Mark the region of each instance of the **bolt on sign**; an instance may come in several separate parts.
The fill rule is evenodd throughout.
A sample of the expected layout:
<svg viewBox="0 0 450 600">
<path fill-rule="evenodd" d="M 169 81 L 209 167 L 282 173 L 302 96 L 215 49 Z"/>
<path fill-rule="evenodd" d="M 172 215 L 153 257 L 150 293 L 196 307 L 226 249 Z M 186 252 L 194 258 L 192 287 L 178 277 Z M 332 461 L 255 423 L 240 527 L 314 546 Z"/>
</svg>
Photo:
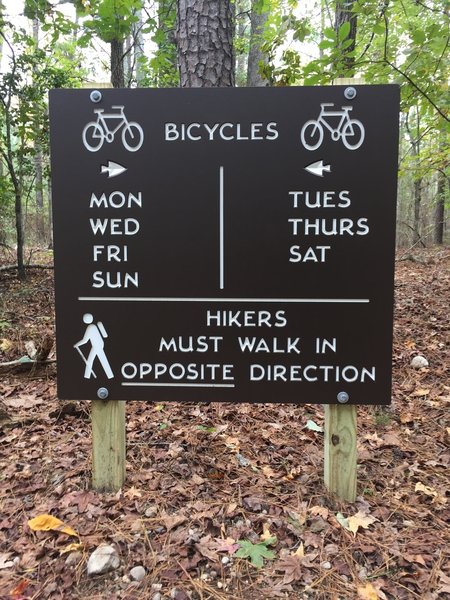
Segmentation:
<svg viewBox="0 0 450 600">
<path fill-rule="evenodd" d="M 66 399 L 150 400 L 381 404 L 390 402 L 399 91 L 397 86 L 337 86 L 315 88 L 78 90 L 53 90 L 50 94 L 59 398 Z"/>
</svg>

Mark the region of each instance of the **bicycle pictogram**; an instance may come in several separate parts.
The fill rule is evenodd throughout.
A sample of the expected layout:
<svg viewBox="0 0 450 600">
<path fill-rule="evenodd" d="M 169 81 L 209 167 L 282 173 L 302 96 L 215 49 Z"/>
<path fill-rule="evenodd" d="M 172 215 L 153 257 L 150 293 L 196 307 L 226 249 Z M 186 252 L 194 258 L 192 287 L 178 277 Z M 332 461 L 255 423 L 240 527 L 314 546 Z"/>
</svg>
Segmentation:
<svg viewBox="0 0 450 600">
<path fill-rule="evenodd" d="M 124 106 L 112 106 L 111 109 L 119 112 L 114 112 L 106 113 L 104 109 L 94 109 L 97 119 L 88 123 L 84 128 L 82 134 L 82 138 L 84 145 L 89 151 L 94 152 L 99 151 L 105 142 L 110 143 L 113 141 L 117 132 L 122 128 L 122 142 L 124 146 L 128 151 L 133 152 L 139 150 L 142 145 L 144 138 L 143 128 L 137 122 L 129 121 L 124 112 Z"/>
<path fill-rule="evenodd" d="M 359 120 L 350 118 L 350 112 L 354 108 L 351 106 L 342 106 L 340 110 L 333 110 L 334 103 L 320 103 L 321 109 L 317 119 L 307 121 L 303 126 L 301 130 L 301 140 L 304 147 L 309 150 L 315 150 L 320 147 L 323 141 L 325 128 L 329 131 L 333 141 L 341 140 L 345 147 L 350 150 L 356 150 L 362 145 L 365 137 L 365 130 L 363 125 Z M 326 119 L 331 118 L 340 118 L 337 127 L 332 127 Z"/>
</svg>

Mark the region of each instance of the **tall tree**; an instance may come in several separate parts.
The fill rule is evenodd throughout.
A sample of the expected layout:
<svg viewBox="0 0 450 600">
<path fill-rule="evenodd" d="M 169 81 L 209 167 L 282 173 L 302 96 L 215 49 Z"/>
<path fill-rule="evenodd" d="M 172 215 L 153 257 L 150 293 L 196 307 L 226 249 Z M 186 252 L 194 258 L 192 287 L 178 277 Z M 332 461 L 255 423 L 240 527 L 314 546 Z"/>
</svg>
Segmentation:
<svg viewBox="0 0 450 600">
<path fill-rule="evenodd" d="M 181 87 L 225 87 L 234 86 L 233 27 L 231 0 L 177 0 L 177 13 L 176 34 L 177 52 Z"/>
<path fill-rule="evenodd" d="M 263 49 L 263 37 L 264 31 L 268 18 L 269 14 L 268 10 L 265 10 L 264 3 L 259 0 L 252 0 L 250 15 L 250 35 L 248 61 L 247 76 L 247 86 L 252 87 L 260 87 L 268 85 L 268 81 L 264 78 L 262 74 L 267 63 L 268 59 L 267 54 Z"/>
<path fill-rule="evenodd" d="M 335 64 L 336 70 L 335 76 L 353 77 L 354 73 L 355 58 L 354 51 L 356 46 L 357 26 L 357 11 L 354 10 L 355 0 L 337 0 L 335 10 L 335 21 L 334 26 L 338 47 L 341 51 L 340 61 Z"/>
<path fill-rule="evenodd" d="M 125 83 L 124 69 L 125 49 L 125 39 L 130 35 L 133 26 L 139 19 L 136 13 L 142 6 L 142 0 L 93 0 L 82 4 L 84 12 L 89 14 L 91 18 L 84 22 L 88 34 L 95 34 L 105 42 L 109 43 L 110 47 L 110 65 L 111 83 L 114 88 L 124 87 Z M 75 4 L 79 6 L 79 0 L 75 0 Z"/>
</svg>

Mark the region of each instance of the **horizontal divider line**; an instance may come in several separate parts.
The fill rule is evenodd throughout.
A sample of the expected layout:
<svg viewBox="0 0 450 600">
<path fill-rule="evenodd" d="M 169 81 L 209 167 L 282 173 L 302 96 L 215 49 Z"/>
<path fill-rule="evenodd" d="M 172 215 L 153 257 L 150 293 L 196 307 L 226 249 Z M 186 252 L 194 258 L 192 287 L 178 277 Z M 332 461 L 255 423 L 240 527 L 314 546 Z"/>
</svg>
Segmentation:
<svg viewBox="0 0 450 600">
<path fill-rule="evenodd" d="M 235 384 L 209 383 L 200 384 L 192 383 L 174 383 L 134 382 L 122 382 L 121 386 L 136 387 L 142 386 L 147 387 L 204 387 L 213 388 L 217 387 L 228 388 L 234 388 Z"/>
<path fill-rule="evenodd" d="M 77 298 L 80 301 L 117 302 L 200 302 L 223 303 L 316 303 L 339 303 L 362 304 L 370 303 L 370 299 L 360 298 L 337 299 L 331 298 L 211 298 L 177 297 L 96 297 L 82 296 Z"/>
</svg>

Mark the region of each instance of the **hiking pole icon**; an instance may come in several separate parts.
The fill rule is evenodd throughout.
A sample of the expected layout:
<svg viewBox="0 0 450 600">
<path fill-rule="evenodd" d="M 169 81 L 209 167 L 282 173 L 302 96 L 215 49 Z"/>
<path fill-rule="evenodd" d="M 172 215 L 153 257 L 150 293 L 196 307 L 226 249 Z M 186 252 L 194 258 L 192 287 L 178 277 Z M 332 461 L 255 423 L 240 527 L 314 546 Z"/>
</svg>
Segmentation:
<svg viewBox="0 0 450 600">
<path fill-rule="evenodd" d="M 88 366 L 88 362 L 84 355 L 81 351 L 78 345 L 74 345 L 74 346 L 77 350 L 86 366 L 86 367 Z M 94 378 L 98 378 L 97 377 L 93 369 L 91 369 L 91 372 Z"/>
</svg>

